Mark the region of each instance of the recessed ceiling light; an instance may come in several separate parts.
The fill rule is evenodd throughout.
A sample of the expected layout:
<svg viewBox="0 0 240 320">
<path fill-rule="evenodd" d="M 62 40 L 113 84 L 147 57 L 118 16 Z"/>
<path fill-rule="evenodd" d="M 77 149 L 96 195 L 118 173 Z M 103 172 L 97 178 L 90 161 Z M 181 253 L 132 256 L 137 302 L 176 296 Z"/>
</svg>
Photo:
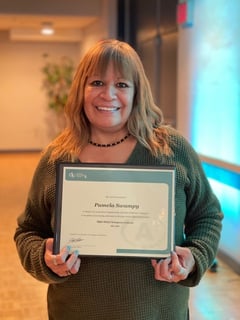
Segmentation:
<svg viewBox="0 0 240 320">
<path fill-rule="evenodd" d="M 44 22 L 42 23 L 41 34 L 46 35 L 51 35 L 55 33 L 53 32 L 55 32 L 51 22 Z"/>
</svg>

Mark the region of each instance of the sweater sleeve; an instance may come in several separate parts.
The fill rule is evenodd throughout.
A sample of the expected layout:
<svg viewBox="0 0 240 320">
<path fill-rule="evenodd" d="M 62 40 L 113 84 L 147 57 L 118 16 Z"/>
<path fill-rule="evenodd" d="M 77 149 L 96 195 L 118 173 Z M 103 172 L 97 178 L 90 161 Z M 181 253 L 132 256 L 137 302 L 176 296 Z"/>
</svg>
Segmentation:
<svg viewBox="0 0 240 320">
<path fill-rule="evenodd" d="M 16 243 L 16 247 L 23 267 L 29 273 L 38 280 L 48 283 L 63 282 L 64 278 L 59 277 L 48 268 L 45 263 L 44 258 L 46 238 L 53 238 L 54 223 L 55 191 L 55 164 L 50 164 L 48 161 L 48 153 L 45 153 L 41 158 L 34 174 L 23 213 L 18 217 L 17 224 L 18 224 L 14 235 L 14 239 Z"/>
<path fill-rule="evenodd" d="M 216 256 L 221 233 L 223 215 L 220 204 L 213 191 L 205 174 L 200 160 L 197 154 L 188 142 L 182 137 L 180 139 L 181 151 L 176 154 L 181 154 L 182 167 L 185 167 L 188 182 L 185 187 L 186 201 L 186 214 L 184 223 L 185 239 L 182 245 L 190 249 L 194 257 L 196 265 L 196 269 L 186 280 L 181 282 L 181 284 L 189 286 L 197 285 L 205 272 L 210 266 Z"/>
</svg>

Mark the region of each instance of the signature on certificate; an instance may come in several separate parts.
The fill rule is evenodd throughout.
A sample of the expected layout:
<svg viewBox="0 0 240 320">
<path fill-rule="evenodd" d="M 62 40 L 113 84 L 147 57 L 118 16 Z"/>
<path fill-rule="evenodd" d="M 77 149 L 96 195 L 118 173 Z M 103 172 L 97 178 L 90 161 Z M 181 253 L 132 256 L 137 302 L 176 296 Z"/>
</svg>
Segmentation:
<svg viewBox="0 0 240 320">
<path fill-rule="evenodd" d="M 79 236 L 80 237 L 73 237 L 69 239 L 69 243 L 76 244 L 74 243 L 78 243 L 85 240 L 85 239 Z"/>
</svg>

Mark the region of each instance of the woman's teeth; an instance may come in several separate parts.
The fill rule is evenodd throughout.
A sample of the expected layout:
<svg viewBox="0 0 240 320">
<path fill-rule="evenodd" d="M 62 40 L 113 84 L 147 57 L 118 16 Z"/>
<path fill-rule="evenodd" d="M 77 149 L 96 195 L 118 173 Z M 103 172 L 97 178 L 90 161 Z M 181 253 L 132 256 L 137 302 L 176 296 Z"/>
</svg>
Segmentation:
<svg viewBox="0 0 240 320">
<path fill-rule="evenodd" d="M 116 111 L 120 109 L 119 107 L 97 107 L 98 110 L 103 111 Z"/>
</svg>

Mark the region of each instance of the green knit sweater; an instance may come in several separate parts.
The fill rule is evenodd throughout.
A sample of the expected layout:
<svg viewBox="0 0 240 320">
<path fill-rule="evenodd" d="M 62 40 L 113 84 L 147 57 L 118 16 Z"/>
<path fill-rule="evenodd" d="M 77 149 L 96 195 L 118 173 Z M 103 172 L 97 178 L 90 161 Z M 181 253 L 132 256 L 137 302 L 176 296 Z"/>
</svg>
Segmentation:
<svg viewBox="0 0 240 320">
<path fill-rule="evenodd" d="M 56 180 L 55 170 L 57 165 L 48 163 L 49 152 L 44 153 L 37 167 L 35 172 L 24 212 L 18 219 L 18 225 L 14 237 L 23 267 L 34 277 L 49 284 L 48 293 L 48 305 L 49 319 L 54 320 L 153 320 L 188 320 L 188 310 L 189 288 L 198 284 L 204 273 L 211 264 L 216 254 L 220 236 L 222 215 L 219 203 L 211 189 L 196 153 L 185 139 L 172 129 L 170 143 L 173 152 L 172 156 L 153 157 L 148 150 L 138 143 L 125 165 L 142 165 L 153 166 L 174 165 L 176 169 L 176 183 L 175 206 L 176 213 L 175 232 L 175 245 L 190 247 L 196 262 L 196 271 L 185 280 L 178 283 L 171 283 L 156 281 L 150 259 L 138 258 L 83 257 L 78 274 L 62 278 L 53 273 L 46 265 L 44 261 L 45 240 L 54 235 L 54 216 Z"/>
</svg>

